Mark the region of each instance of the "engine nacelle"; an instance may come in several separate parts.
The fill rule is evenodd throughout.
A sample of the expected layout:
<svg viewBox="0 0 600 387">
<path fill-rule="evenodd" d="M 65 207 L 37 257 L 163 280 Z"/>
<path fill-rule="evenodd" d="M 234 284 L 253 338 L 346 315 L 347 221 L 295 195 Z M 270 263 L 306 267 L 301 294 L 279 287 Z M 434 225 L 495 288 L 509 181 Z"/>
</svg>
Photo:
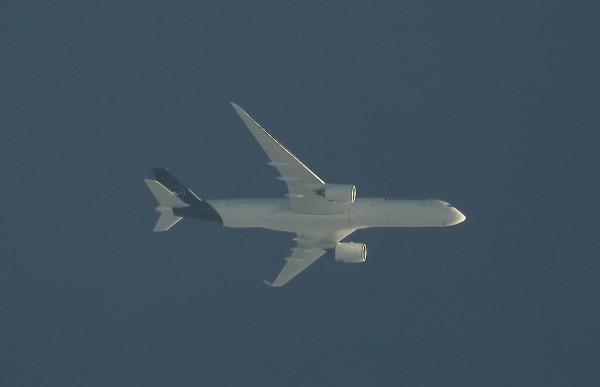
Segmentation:
<svg viewBox="0 0 600 387">
<path fill-rule="evenodd" d="M 335 260 L 340 262 L 351 263 L 360 263 L 365 262 L 367 255 L 367 248 L 365 244 L 359 243 L 338 243 L 335 250 Z"/>
<path fill-rule="evenodd" d="M 321 196 L 323 196 L 326 200 L 334 202 L 350 203 L 354 203 L 356 199 L 356 187 L 353 185 L 348 185 L 326 184 L 324 188 L 316 192 Z"/>
</svg>

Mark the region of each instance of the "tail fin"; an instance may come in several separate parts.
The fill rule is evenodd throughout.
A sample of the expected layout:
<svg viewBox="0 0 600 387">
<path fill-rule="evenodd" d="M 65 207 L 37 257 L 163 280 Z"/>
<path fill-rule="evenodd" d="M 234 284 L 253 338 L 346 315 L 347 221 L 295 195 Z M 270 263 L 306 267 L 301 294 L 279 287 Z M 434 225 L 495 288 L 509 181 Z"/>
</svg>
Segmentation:
<svg viewBox="0 0 600 387">
<path fill-rule="evenodd" d="M 172 192 L 159 182 L 154 180 L 144 179 L 144 181 L 157 201 L 159 205 L 155 210 L 161 214 L 154 228 L 154 232 L 166 231 L 183 218 L 173 214 L 173 208 L 181 208 L 190 206 L 183 201 Z"/>
<path fill-rule="evenodd" d="M 168 188 L 173 194 L 184 202 L 191 206 L 199 205 L 202 201 L 201 199 L 185 186 L 178 181 L 167 169 L 163 168 L 153 168 L 154 175 L 156 176 L 157 181 L 161 183 L 163 186 Z"/>
<path fill-rule="evenodd" d="M 201 199 L 185 186 L 178 181 L 167 169 L 161 168 L 154 168 L 153 171 L 157 180 L 144 180 L 159 203 L 159 207 L 155 208 L 161 213 L 161 215 L 154 231 L 166 231 L 176 223 L 183 217 L 188 217 L 211 222 L 223 225 L 223 220 L 218 212 L 206 201 Z"/>
</svg>

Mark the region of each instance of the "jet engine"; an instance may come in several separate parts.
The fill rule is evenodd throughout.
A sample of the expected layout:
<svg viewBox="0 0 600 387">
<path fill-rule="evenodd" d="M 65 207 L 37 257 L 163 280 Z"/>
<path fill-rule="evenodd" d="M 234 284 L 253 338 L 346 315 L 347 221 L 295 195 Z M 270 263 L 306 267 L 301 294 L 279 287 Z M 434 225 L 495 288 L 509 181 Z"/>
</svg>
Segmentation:
<svg viewBox="0 0 600 387">
<path fill-rule="evenodd" d="M 335 250 L 335 260 L 340 262 L 351 263 L 363 263 L 366 259 L 367 253 L 367 249 L 365 244 L 359 243 L 338 243 Z"/>
<path fill-rule="evenodd" d="M 324 188 L 317 191 L 317 194 L 324 197 L 326 200 L 335 202 L 350 203 L 354 203 L 356 196 L 356 187 L 353 185 L 348 185 L 326 184 Z"/>
</svg>

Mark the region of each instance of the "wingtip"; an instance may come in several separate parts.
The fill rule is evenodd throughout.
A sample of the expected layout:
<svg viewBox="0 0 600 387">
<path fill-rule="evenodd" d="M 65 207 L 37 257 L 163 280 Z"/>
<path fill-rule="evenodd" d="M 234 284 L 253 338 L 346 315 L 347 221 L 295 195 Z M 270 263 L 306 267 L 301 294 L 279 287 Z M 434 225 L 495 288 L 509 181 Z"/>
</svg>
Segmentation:
<svg viewBox="0 0 600 387">
<path fill-rule="evenodd" d="M 265 280 L 263 280 L 263 283 L 270 287 L 281 287 L 286 283 L 278 283 L 278 282 L 276 279 L 274 282 L 270 282 Z"/>
<path fill-rule="evenodd" d="M 235 103 L 234 102 L 230 102 L 230 103 L 236 111 L 240 116 L 244 115 L 248 115 L 245 110 Z"/>
</svg>

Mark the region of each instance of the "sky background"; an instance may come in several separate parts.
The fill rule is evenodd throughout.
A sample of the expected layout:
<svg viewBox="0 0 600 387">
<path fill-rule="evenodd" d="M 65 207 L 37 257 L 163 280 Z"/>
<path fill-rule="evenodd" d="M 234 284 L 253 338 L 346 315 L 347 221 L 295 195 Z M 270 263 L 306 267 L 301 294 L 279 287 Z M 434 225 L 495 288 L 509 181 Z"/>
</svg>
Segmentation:
<svg viewBox="0 0 600 387">
<path fill-rule="evenodd" d="M 600 295 L 599 206 L 600 6 L 594 1 L 367 1 L 363 2 L 189 1 L 4 1 L 0 1 L 0 145 L 2 209 L 0 219 L 0 385 L 177 385 L 598 385 L 600 381 Z M 369 258 L 363 265 L 340 264 L 327 255 L 282 289 L 267 288 L 261 280 L 275 278 L 293 242 L 288 234 L 256 229 L 230 229 L 184 220 L 167 233 L 153 233 L 155 202 L 141 179 L 152 177 L 150 167 L 167 167 L 202 198 L 279 197 L 286 192 L 267 159 L 228 102 L 235 101 L 327 182 L 355 184 L 362 197 L 438 198 L 452 203 L 468 217 L 463 225 L 441 229 L 377 229 L 358 231 L 347 239 L 368 244 Z"/>
</svg>

